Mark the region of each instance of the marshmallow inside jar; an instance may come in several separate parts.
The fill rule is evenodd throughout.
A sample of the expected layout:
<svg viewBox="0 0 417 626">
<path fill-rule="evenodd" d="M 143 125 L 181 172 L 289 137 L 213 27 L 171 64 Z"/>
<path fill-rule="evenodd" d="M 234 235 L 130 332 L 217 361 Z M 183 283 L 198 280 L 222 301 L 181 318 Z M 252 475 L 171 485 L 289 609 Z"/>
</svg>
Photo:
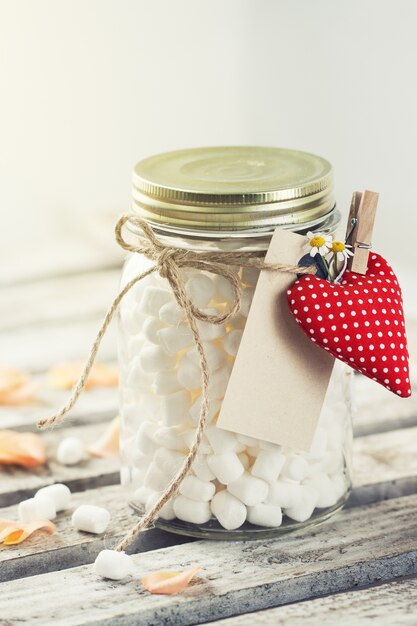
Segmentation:
<svg viewBox="0 0 417 626">
<path fill-rule="evenodd" d="M 161 509 L 155 525 L 168 531 L 191 536 L 222 539 L 274 536 L 321 522 L 340 509 L 348 498 L 351 484 L 350 474 L 352 439 L 350 369 L 336 361 L 310 450 L 306 452 L 219 428 L 216 424 L 245 327 L 260 270 L 227 264 L 238 277 L 243 291 L 240 311 L 221 325 L 196 321 L 208 363 L 210 381 L 207 423 L 196 458 L 176 494 Z M 277 148 L 241 147 L 188 149 L 154 156 L 136 164 L 133 174 L 133 212 L 148 223 L 161 243 L 171 248 L 201 252 L 249 252 L 263 259 L 275 228 L 285 228 L 301 234 L 311 231 L 334 233 L 340 219 L 333 197 L 331 165 L 324 159 L 307 153 Z M 121 481 L 131 494 L 129 503 L 140 515 L 151 509 L 183 466 L 193 444 L 202 403 L 202 376 L 193 334 L 166 278 L 155 271 L 139 282 L 124 296 L 119 308 L 120 410 L 121 420 Z M 233 305 L 234 295 L 230 280 L 200 268 L 186 266 L 179 269 L 187 293 L 195 307 L 210 315 L 221 315 Z M 145 256 L 134 251 L 127 256 L 122 278 L 122 287 L 155 264 Z M 128 236 L 134 242 L 139 233 L 132 222 Z M 280 419 L 280 407 L 276 406 L 276 420 Z"/>
</svg>

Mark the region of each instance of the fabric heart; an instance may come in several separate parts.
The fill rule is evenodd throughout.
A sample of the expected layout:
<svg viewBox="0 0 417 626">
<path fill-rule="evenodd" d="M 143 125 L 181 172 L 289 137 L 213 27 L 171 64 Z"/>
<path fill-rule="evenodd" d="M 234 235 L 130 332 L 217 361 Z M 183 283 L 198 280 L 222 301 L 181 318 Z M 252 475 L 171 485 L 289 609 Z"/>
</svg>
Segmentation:
<svg viewBox="0 0 417 626">
<path fill-rule="evenodd" d="M 346 271 L 340 284 L 335 284 L 315 276 L 305 275 L 299 278 L 288 292 L 289 307 L 297 322 L 312 341 L 342 361 L 401 397 L 409 397 L 411 393 L 409 374 L 409 360 L 404 320 L 401 289 L 392 268 L 379 254 L 371 254 L 369 260 L 366 276 Z"/>
</svg>

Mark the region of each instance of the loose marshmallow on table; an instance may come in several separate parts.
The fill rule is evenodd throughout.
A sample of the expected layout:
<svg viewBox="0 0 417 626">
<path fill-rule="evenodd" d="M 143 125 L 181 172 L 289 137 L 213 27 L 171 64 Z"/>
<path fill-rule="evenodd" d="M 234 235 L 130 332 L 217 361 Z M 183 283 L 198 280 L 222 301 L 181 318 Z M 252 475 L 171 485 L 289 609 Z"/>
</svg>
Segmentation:
<svg viewBox="0 0 417 626">
<path fill-rule="evenodd" d="M 192 274 L 185 284 L 185 289 L 193 304 L 198 307 L 206 307 L 215 294 L 215 287 L 211 278 L 199 272 L 197 272 Z"/>
<path fill-rule="evenodd" d="M 72 524 L 76 529 L 94 534 L 99 534 L 104 533 L 107 528 L 110 521 L 110 514 L 107 509 L 93 505 L 80 505 L 74 512 L 72 516 Z"/>
<path fill-rule="evenodd" d="M 172 426 L 180 424 L 187 421 L 190 416 L 189 412 L 191 407 L 191 397 L 189 392 L 182 390 L 166 396 L 162 396 L 161 401 L 161 416 L 162 420 L 166 426 Z"/>
<path fill-rule="evenodd" d="M 198 524 L 202 524 L 208 522 L 211 516 L 210 504 L 207 502 L 197 502 L 182 495 L 180 495 L 175 498 L 173 505 L 175 515 L 180 519 L 187 522 Z"/>
<path fill-rule="evenodd" d="M 57 450 L 56 456 L 58 462 L 64 465 L 73 465 L 78 464 L 82 460 L 84 456 L 85 448 L 84 444 L 79 438 L 75 437 L 67 437 L 62 440 L 59 444 Z"/>
<path fill-rule="evenodd" d="M 215 454 L 207 456 L 207 462 L 210 469 L 221 483 L 225 485 L 238 479 L 244 472 L 244 467 L 235 452 L 228 452 L 221 454 Z"/>
<path fill-rule="evenodd" d="M 192 332 L 187 323 L 182 323 L 177 326 L 163 328 L 157 332 L 159 341 L 162 346 L 169 354 L 173 355 L 193 345 L 194 341 Z"/>
<path fill-rule="evenodd" d="M 153 286 L 147 286 L 144 290 L 139 303 L 139 311 L 143 314 L 155 317 L 159 317 L 159 313 L 162 306 L 173 299 L 172 293 L 166 289 Z"/>
<path fill-rule="evenodd" d="M 282 522 L 282 511 L 280 507 L 261 503 L 247 508 L 247 518 L 250 523 L 255 525 L 267 527 L 279 527 Z"/>
<path fill-rule="evenodd" d="M 225 490 L 221 490 L 215 494 L 211 502 L 211 510 L 213 514 L 217 519 L 223 528 L 227 530 L 233 530 L 239 528 L 245 522 L 247 513 L 246 507 L 242 502 Z"/>
<path fill-rule="evenodd" d="M 69 488 L 64 484 L 60 483 L 56 483 L 42 488 L 37 491 L 34 497 L 37 498 L 43 496 L 47 496 L 53 500 L 57 512 L 62 511 L 68 509 L 71 501 L 71 492 Z"/>
<path fill-rule="evenodd" d="M 123 552 L 105 549 L 100 552 L 96 558 L 94 565 L 94 570 L 99 576 L 113 580 L 121 580 L 134 572 L 135 568 L 133 561 L 130 556 Z"/>
<path fill-rule="evenodd" d="M 22 501 L 18 506 L 18 515 L 20 520 L 25 523 L 35 520 L 53 520 L 56 516 L 56 509 L 53 499 L 45 495 L 40 495 L 40 496 Z"/>
<path fill-rule="evenodd" d="M 144 345 L 140 351 L 139 358 L 140 365 L 144 372 L 156 373 L 156 372 L 173 369 L 175 365 L 175 357 L 169 354 L 162 348 L 159 345 Z"/>
<path fill-rule="evenodd" d="M 267 498 L 269 490 L 268 483 L 245 472 L 236 480 L 228 484 L 227 488 L 229 492 L 248 506 L 253 506 L 262 502 Z"/>
<path fill-rule="evenodd" d="M 286 457 L 282 453 L 269 450 L 261 450 L 255 460 L 251 470 L 252 475 L 262 479 L 268 482 L 272 482 L 276 481 L 286 461 Z"/>
<path fill-rule="evenodd" d="M 179 493 L 192 500 L 199 502 L 209 502 L 214 495 L 216 490 L 215 486 L 212 482 L 208 482 L 201 480 L 195 476 L 191 475 L 187 475 L 182 481 L 179 488 Z"/>
</svg>

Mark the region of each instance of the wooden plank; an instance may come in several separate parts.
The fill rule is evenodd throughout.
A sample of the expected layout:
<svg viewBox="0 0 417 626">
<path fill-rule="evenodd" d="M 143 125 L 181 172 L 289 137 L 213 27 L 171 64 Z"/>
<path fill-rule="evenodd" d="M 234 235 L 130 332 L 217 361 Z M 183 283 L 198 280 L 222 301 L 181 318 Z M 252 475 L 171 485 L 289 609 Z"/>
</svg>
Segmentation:
<svg viewBox="0 0 417 626">
<path fill-rule="evenodd" d="M 100 550 L 116 545 L 138 517 L 128 505 L 129 494 L 118 485 L 73 493 L 70 510 L 59 513 L 54 522 L 57 527 L 57 533 L 51 536 L 39 533 L 18 546 L 4 546 L 0 552 L 0 582 L 80 565 L 92 562 Z M 111 512 L 111 521 L 106 533 L 100 536 L 78 531 L 71 526 L 71 514 L 79 504 L 92 504 L 106 508 Z M 152 527 L 142 534 L 130 550 L 136 552 L 143 552 L 188 542 L 194 539 L 174 535 Z M 0 519 L 17 519 L 17 505 L 0 509 Z"/>
<path fill-rule="evenodd" d="M 98 579 L 89 565 L 3 583 L 0 598 L 0 615 L 6 615 L 9 623 L 71 626 L 85 624 L 106 625 L 161 624 L 184 626 L 241 614 L 250 610 L 255 611 L 348 590 L 353 587 L 385 582 L 417 573 L 417 541 L 415 514 L 417 495 L 346 510 L 328 522 L 303 534 L 289 535 L 274 540 L 238 542 L 198 541 L 182 546 L 176 546 L 132 556 L 137 568 L 137 575 L 120 583 Z M 149 594 L 141 588 L 138 578 L 149 571 L 181 569 L 199 564 L 204 568 L 197 580 L 179 596 L 161 596 Z M 34 598 L 44 597 L 44 602 L 34 602 Z"/>
<path fill-rule="evenodd" d="M 269 626 L 317 626 L 327 623 L 342 626 L 365 626 L 373 623 L 382 626 L 413 626 L 417 623 L 416 615 L 417 577 L 383 584 L 375 587 L 325 597 L 268 610 L 243 615 L 232 618 L 210 622 L 211 626 Z"/>
<path fill-rule="evenodd" d="M 413 427 L 379 434 L 355 438 L 353 448 L 353 482 L 354 488 L 349 501 L 349 506 L 354 506 L 409 494 L 417 493 L 417 427 Z"/>
<path fill-rule="evenodd" d="M 42 417 L 54 414 L 68 401 L 69 392 L 48 389 L 46 385 L 45 376 L 34 376 L 34 379 L 39 386 L 36 402 L 27 406 L 18 408 L 0 407 L 0 423 L 2 429 L 12 429 L 38 432 L 36 425 L 37 420 Z M 71 412 L 68 424 L 77 425 L 90 424 L 103 421 L 107 421 L 118 414 L 119 408 L 119 395 L 117 387 L 111 388 L 97 388 L 83 392 Z"/>
<path fill-rule="evenodd" d="M 363 505 L 383 499 L 392 498 L 417 492 L 417 428 L 410 431 L 385 434 L 362 438 L 356 442 L 354 485 L 348 507 Z M 1 581 L 12 576 L 29 575 L 25 572 L 35 572 L 31 565 L 36 554 L 37 572 L 50 571 L 58 562 L 61 569 L 92 561 L 102 545 L 100 538 L 93 538 L 89 535 L 76 533 L 67 529 L 57 537 L 36 539 L 25 542 L 22 546 L 9 549 L 6 558 L 8 567 L 0 577 Z M 90 502 L 105 506 L 112 511 L 120 536 L 134 518 L 127 505 L 128 493 L 118 486 L 87 490 L 81 494 L 74 494 L 74 502 Z M 14 519 L 17 515 L 17 505 L 0 510 L 0 518 Z M 61 531 L 68 526 L 68 515 L 63 514 L 58 517 L 58 524 Z M 112 535 L 106 535 L 106 546 L 113 545 Z M 73 467 L 75 481 L 78 475 L 78 469 Z M 114 482 L 118 482 L 119 478 L 117 473 Z M 396 450 L 396 455 L 391 454 L 391 450 Z M 181 541 L 173 539 L 172 544 Z M 97 478 L 91 477 L 92 482 Z"/>
<path fill-rule="evenodd" d="M 30 471 L 22 469 L 1 467 L 0 472 L 0 506 L 4 507 L 18 502 L 33 495 L 39 488 L 55 482 L 64 482 L 74 491 L 80 491 L 87 488 L 119 483 L 119 457 L 110 457 L 102 459 L 96 458 L 88 458 L 80 464 L 73 466 L 64 466 L 58 463 L 55 458 L 55 451 L 60 440 L 68 435 L 79 437 L 87 444 L 93 443 L 106 427 L 100 423 L 89 426 L 74 426 L 70 428 L 58 428 L 41 434 L 45 440 L 49 462 L 44 466 Z"/>
</svg>

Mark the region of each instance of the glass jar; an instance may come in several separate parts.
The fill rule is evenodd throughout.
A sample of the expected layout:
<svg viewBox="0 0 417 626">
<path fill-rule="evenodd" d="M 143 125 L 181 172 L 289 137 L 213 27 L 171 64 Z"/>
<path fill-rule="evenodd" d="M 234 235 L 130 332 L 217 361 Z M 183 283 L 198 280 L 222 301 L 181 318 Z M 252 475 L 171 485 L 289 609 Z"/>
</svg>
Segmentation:
<svg viewBox="0 0 417 626">
<path fill-rule="evenodd" d="M 335 363 L 311 449 L 308 453 L 219 429 L 216 423 L 251 303 L 258 276 L 258 270 L 236 268 L 241 280 L 243 291 L 241 310 L 232 320 L 221 326 L 198 322 L 209 363 L 211 380 L 209 420 L 197 457 L 176 496 L 164 506 L 156 525 L 168 531 L 197 537 L 242 538 L 276 535 L 323 521 L 344 505 L 350 489 L 350 459 L 352 443 L 350 370 L 339 361 Z M 249 250 L 264 256 L 274 229 L 281 226 L 302 234 L 311 229 L 333 234 L 340 220 L 333 198 L 331 165 L 326 161 L 311 154 L 281 149 L 238 147 L 185 150 L 159 155 L 140 162 L 134 170 L 134 211 L 150 223 L 161 240 L 173 247 L 218 251 Z M 154 272 L 135 285 L 121 302 L 119 314 L 119 345 L 121 388 L 121 436 L 122 484 L 130 486 L 131 504 L 140 514 L 151 508 L 179 469 L 193 441 L 201 405 L 200 370 L 192 335 L 174 298 L 167 280 Z M 227 279 L 186 267 L 182 270 L 189 295 L 197 306 L 214 314 L 224 311 L 233 296 Z M 122 286 L 153 264 L 140 254 L 130 254 L 124 266 Z"/>
</svg>

